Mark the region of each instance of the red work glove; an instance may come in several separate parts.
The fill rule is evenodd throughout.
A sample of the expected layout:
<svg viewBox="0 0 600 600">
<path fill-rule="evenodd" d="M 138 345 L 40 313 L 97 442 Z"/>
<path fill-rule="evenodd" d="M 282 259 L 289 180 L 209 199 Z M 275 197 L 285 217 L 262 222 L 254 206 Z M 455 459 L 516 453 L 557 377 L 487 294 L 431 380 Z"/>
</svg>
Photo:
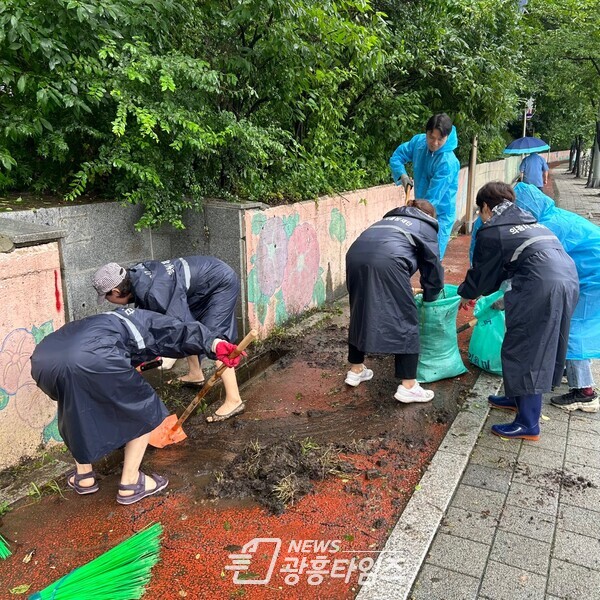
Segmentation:
<svg viewBox="0 0 600 600">
<path fill-rule="evenodd" d="M 459 309 L 461 309 L 467 311 L 474 308 L 476 301 L 474 300 L 470 300 L 463 298 L 462 298 L 460 302 Z"/>
<path fill-rule="evenodd" d="M 217 360 L 223 362 L 227 367 L 234 368 L 238 366 L 243 356 L 246 356 L 246 352 L 242 352 L 240 355 L 233 358 L 229 358 L 230 354 L 237 349 L 237 345 L 224 341 L 219 341 L 215 347 L 215 353 Z"/>
</svg>

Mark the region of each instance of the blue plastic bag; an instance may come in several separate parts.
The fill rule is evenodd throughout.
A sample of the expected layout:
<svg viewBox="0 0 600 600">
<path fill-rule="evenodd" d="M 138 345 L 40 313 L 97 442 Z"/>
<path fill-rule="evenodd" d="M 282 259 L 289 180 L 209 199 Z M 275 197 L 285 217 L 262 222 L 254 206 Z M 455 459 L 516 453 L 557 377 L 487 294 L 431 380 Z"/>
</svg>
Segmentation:
<svg viewBox="0 0 600 600">
<path fill-rule="evenodd" d="M 417 380 L 422 383 L 426 383 L 457 376 L 468 371 L 462 361 L 457 341 L 456 322 L 460 298 L 457 294 L 457 286 L 447 284 L 436 301 L 427 303 L 423 301 L 422 296 L 416 297 L 416 302 L 419 313 L 420 352 L 417 373 Z"/>
<path fill-rule="evenodd" d="M 492 304 L 503 297 L 505 291 L 499 290 L 493 294 L 479 299 L 476 304 L 473 313 L 477 320 L 470 342 L 468 354 L 469 361 L 476 366 L 488 372 L 502 376 L 501 349 L 505 333 L 505 311 L 491 308 Z"/>
</svg>

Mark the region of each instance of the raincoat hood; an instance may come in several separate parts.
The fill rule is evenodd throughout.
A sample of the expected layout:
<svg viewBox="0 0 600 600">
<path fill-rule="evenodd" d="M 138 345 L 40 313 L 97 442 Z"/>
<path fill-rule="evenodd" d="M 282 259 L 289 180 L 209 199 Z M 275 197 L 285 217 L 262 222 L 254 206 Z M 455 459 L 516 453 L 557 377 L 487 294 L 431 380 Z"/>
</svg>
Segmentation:
<svg viewBox="0 0 600 600">
<path fill-rule="evenodd" d="M 439 154 L 447 152 L 452 152 L 457 148 L 458 144 L 458 138 L 455 126 L 452 126 L 451 132 L 449 134 L 447 140 L 442 147 L 435 151 L 433 154 Z"/>
<path fill-rule="evenodd" d="M 518 183 L 514 189 L 516 196 L 516 203 L 518 207 L 531 213 L 538 221 L 542 220 L 545 216 L 556 208 L 554 200 L 546 195 L 534 185 L 523 183 Z"/>
<path fill-rule="evenodd" d="M 384 219 L 395 216 L 407 216 L 427 223 L 433 227 L 437 233 L 439 229 L 438 221 L 434 218 L 414 206 L 404 206 L 393 209 L 384 215 Z"/>
<path fill-rule="evenodd" d="M 510 225 L 533 224 L 537 222 L 537 219 L 533 217 L 530 213 L 507 201 L 504 205 L 501 205 L 503 210 L 496 212 L 494 209 L 494 213 L 491 219 L 482 225 L 477 233 L 479 233 L 485 229 Z"/>
</svg>

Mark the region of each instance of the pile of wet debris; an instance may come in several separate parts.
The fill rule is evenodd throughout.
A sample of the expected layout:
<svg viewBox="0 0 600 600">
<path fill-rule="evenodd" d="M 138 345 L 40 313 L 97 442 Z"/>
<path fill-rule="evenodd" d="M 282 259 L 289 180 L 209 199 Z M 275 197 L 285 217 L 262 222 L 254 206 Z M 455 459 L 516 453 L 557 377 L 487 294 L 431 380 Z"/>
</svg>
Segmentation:
<svg viewBox="0 0 600 600">
<path fill-rule="evenodd" d="M 217 472 L 207 489 L 209 496 L 221 498 L 232 498 L 251 497 L 275 514 L 280 514 L 314 489 L 313 482 L 325 479 L 328 475 L 352 472 L 354 467 L 340 459 L 339 452 L 333 444 L 319 445 L 310 438 L 300 440 L 292 439 L 262 446 L 257 440 L 244 447 L 243 451 L 221 472 Z"/>
</svg>

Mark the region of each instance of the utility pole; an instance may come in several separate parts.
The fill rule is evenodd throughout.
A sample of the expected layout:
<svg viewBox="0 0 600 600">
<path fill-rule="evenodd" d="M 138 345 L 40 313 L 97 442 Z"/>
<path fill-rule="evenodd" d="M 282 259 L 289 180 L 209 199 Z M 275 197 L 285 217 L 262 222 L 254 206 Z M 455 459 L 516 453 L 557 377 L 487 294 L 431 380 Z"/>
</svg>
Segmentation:
<svg viewBox="0 0 600 600">
<path fill-rule="evenodd" d="M 527 120 L 533 116 L 534 112 L 534 98 L 530 97 L 527 101 L 524 109 L 523 124 L 523 136 L 521 137 L 526 137 L 527 125 Z"/>
<path fill-rule="evenodd" d="M 474 135 L 472 142 L 469 167 L 468 171 L 467 190 L 466 222 L 466 233 L 471 233 L 474 219 L 473 209 L 474 205 L 475 189 L 475 179 L 478 148 L 478 136 Z"/>
</svg>

